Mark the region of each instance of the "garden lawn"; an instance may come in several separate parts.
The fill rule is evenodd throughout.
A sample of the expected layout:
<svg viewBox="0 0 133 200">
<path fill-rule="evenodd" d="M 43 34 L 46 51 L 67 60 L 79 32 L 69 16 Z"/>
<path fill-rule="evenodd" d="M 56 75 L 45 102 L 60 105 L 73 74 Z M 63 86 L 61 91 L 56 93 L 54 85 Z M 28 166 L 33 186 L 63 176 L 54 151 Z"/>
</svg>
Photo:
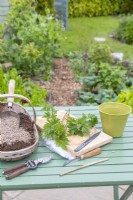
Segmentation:
<svg viewBox="0 0 133 200">
<path fill-rule="evenodd" d="M 94 37 L 102 37 L 106 38 L 106 42 L 105 43 L 109 45 L 114 52 L 120 52 L 124 53 L 124 58 L 133 61 L 133 45 L 128 45 L 120 42 L 110 37 L 110 36 L 115 30 L 118 26 L 119 22 L 122 19 L 119 17 L 108 16 L 106 17 L 99 17 L 85 18 L 87 17 L 79 18 L 71 18 L 68 20 L 68 24 L 69 30 L 63 32 L 63 38 L 61 42 L 61 48 L 65 56 L 66 55 L 67 55 L 72 51 L 88 52 L 91 47 L 95 42 Z"/>
</svg>

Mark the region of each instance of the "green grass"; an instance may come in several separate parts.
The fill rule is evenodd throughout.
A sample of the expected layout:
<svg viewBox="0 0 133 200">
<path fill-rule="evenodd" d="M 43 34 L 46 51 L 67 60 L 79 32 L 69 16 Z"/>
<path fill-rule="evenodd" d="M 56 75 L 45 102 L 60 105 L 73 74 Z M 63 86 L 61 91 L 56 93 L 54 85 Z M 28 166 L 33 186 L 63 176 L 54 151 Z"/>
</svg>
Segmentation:
<svg viewBox="0 0 133 200">
<path fill-rule="evenodd" d="M 103 17 L 83 18 L 73 18 L 68 20 L 68 24 L 69 30 L 63 32 L 63 38 L 61 44 L 61 48 L 64 55 L 68 55 L 69 52 L 73 51 L 88 52 L 91 47 L 95 42 L 94 37 L 102 37 L 106 38 L 106 42 L 105 43 L 109 45 L 114 52 L 120 52 L 124 53 L 124 58 L 133 61 L 133 45 L 128 45 L 120 42 L 110 37 L 109 35 L 113 33 L 118 26 L 120 19 L 121 18 L 117 17 L 108 16 L 107 17 Z"/>
</svg>

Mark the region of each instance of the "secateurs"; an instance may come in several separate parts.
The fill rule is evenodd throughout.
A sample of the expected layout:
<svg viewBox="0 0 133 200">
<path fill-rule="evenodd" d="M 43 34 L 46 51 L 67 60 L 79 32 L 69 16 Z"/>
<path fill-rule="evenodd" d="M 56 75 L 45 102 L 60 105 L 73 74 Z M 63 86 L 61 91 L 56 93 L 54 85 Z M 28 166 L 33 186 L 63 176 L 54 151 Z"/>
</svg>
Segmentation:
<svg viewBox="0 0 133 200">
<path fill-rule="evenodd" d="M 30 160 L 25 163 L 23 163 L 19 165 L 12 167 L 10 167 L 4 170 L 3 173 L 8 180 L 13 178 L 19 175 L 28 171 L 28 170 L 32 170 L 37 168 L 39 164 L 43 164 L 49 162 L 52 158 L 52 156 L 48 156 L 46 157 L 40 158 L 36 160 Z"/>
</svg>

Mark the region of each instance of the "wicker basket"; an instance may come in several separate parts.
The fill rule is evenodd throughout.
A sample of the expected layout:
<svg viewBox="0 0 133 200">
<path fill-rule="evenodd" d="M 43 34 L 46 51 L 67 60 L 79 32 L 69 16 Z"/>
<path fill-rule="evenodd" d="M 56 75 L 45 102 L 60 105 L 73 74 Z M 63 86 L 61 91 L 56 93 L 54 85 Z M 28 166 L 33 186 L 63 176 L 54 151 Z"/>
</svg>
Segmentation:
<svg viewBox="0 0 133 200">
<path fill-rule="evenodd" d="M 34 108 L 29 100 L 25 97 L 21 95 L 13 94 L 14 95 L 4 94 L 0 94 L 0 98 L 19 98 L 28 102 L 32 108 L 34 116 L 33 120 L 31 117 L 24 107 L 18 104 L 14 103 L 13 106 L 13 111 L 20 113 L 22 113 L 28 116 L 33 124 L 35 140 L 34 144 L 30 146 L 19 150 L 11 151 L 0 151 L 0 160 L 12 161 L 19 160 L 30 155 L 36 148 L 38 144 L 39 140 L 39 138 L 36 126 L 35 124 L 36 120 L 36 113 Z M 7 103 L 4 103 L 0 102 L 0 112 L 7 110 Z"/>
</svg>

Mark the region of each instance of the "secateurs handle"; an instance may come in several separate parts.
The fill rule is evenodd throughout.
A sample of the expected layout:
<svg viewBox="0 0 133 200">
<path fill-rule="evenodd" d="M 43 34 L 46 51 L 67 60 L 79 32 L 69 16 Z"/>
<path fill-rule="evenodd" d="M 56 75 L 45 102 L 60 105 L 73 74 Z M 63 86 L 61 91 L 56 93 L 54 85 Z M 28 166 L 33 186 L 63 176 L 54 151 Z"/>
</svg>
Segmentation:
<svg viewBox="0 0 133 200">
<path fill-rule="evenodd" d="M 23 163 L 16 166 L 10 167 L 4 170 L 3 173 L 3 174 L 7 174 L 13 172 L 18 169 L 26 166 L 26 163 Z"/>
<path fill-rule="evenodd" d="M 30 169 L 36 169 L 37 167 L 37 163 L 34 162 L 34 160 L 29 160 L 28 162 L 20 164 L 16 166 L 12 167 L 10 167 L 4 170 L 3 173 L 3 174 L 7 175 L 5 176 L 7 180 L 8 178 L 8 180 L 13 178 L 23 173 L 24 173 Z"/>
<path fill-rule="evenodd" d="M 15 171 L 12 172 L 8 174 L 6 174 L 6 179 L 10 180 L 11 179 L 15 177 L 28 171 L 29 169 L 29 167 L 27 166 L 23 166 L 25 167 L 20 168 Z"/>
</svg>

